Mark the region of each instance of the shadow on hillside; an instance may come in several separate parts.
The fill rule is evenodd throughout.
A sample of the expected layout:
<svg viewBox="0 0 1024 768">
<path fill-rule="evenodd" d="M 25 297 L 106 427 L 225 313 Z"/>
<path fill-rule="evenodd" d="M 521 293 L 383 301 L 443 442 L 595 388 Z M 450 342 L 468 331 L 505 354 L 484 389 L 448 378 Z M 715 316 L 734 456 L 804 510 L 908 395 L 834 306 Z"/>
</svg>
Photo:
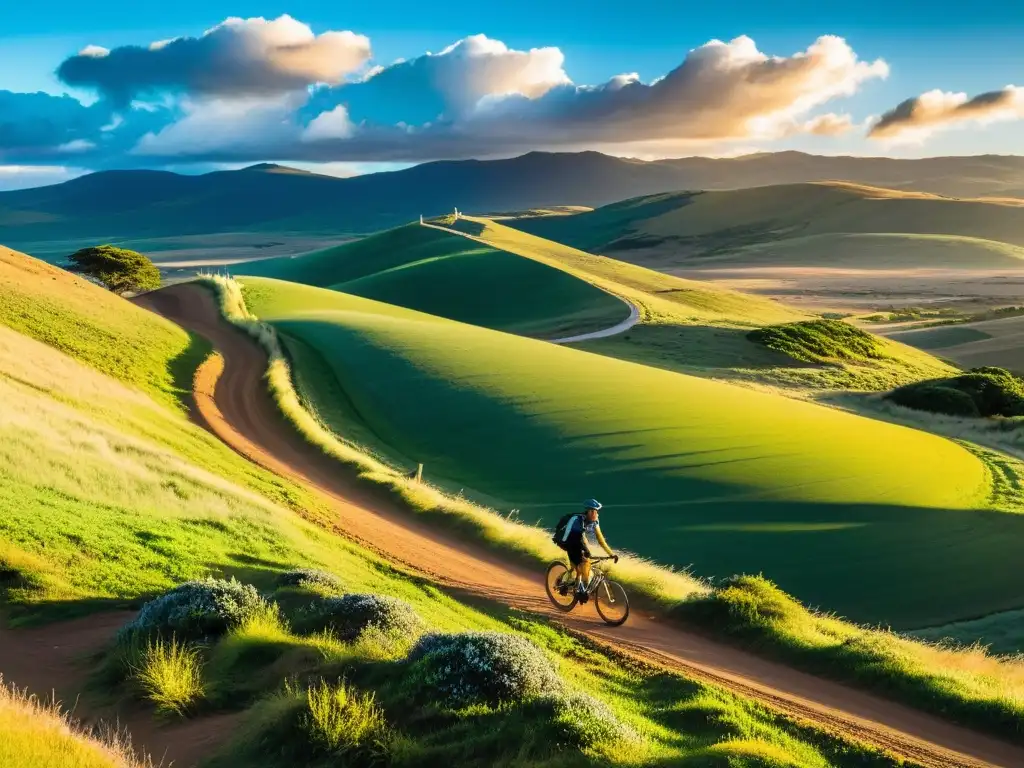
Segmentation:
<svg viewBox="0 0 1024 768">
<path fill-rule="evenodd" d="M 212 345 L 203 337 L 189 331 L 189 345 L 168 363 L 167 369 L 170 376 L 174 395 L 181 405 L 192 412 L 195 406 L 193 394 L 193 380 L 197 369 L 212 351 Z"/>
</svg>

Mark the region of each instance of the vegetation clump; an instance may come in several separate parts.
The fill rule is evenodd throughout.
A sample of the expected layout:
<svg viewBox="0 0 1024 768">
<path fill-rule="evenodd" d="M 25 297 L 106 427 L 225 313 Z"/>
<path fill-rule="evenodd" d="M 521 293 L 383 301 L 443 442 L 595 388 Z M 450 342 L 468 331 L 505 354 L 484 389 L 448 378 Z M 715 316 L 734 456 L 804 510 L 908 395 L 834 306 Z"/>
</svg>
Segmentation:
<svg viewBox="0 0 1024 768">
<path fill-rule="evenodd" d="M 546 714 L 564 744 L 578 748 L 589 748 L 601 743 L 619 743 L 636 741 L 638 737 L 634 731 L 619 720 L 609 706 L 602 701 L 584 693 L 557 692 L 545 694 L 537 699 L 535 705 L 542 713 Z"/>
<path fill-rule="evenodd" d="M 469 632 L 452 634 L 436 633 L 424 635 L 407 656 L 415 665 L 417 682 L 453 708 L 482 704 L 497 705 L 508 702 L 516 702 L 542 695 L 561 692 L 562 684 L 552 664 L 538 646 L 521 636 L 498 632 Z"/>
<path fill-rule="evenodd" d="M 145 696 L 156 705 L 157 712 L 161 714 L 183 715 L 203 696 L 202 662 L 199 650 L 173 638 L 150 638 L 142 652 L 140 662 L 135 670 L 135 677 Z"/>
<path fill-rule="evenodd" d="M 95 280 L 114 293 L 138 292 L 160 288 L 161 280 L 159 270 L 148 257 L 138 252 L 109 245 L 102 245 L 81 249 L 70 256 L 71 271 L 82 274 Z"/>
<path fill-rule="evenodd" d="M 321 570 L 305 569 L 297 569 L 281 573 L 277 580 L 277 586 L 285 588 L 291 587 L 298 588 L 307 588 L 320 591 L 341 592 L 344 588 L 342 581 L 334 574 Z"/>
<path fill-rule="evenodd" d="M 843 361 L 862 362 L 886 358 L 882 341 L 875 336 L 840 320 L 818 319 L 763 327 L 750 332 L 747 339 L 787 355 L 798 361 L 817 364 Z"/>
<path fill-rule="evenodd" d="M 208 580 L 187 582 L 146 603 L 136 617 L 121 630 L 121 639 L 158 634 L 175 636 L 183 640 L 198 640 L 221 635 L 267 609 L 267 604 L 254 587 L 234 580 Z"/>
<path fill-rule="evenodd" d="M 306 696 L 306 706 L 300 716 L 300 724 L 315 745 L 332 756 L 344 758 L 344 765 L 373 764 L 386 755 L 390 734 L 382 711 L 376 704 L 372 695 L 361 694 L 343 682 L 335 686 L 331 686 L 322 681 L 308 689 Z"/>
<path fill-rule="evenodd" d="M 887 398 L 898 405 L 918 410 L 955 416 L 974 417 L 1011 417 L 1024 415 L 1024 380 L 1004 369 L 996 367 L 983 367 L 973 369 L 962 375 L 910 384 L 899 388 L 890 393 Z"/>
<path fill-rule="evenodd" d="M 308 608 L 306 618 L 308 623 L 318 628 L 333 630 L 341 640 L 348 641 L 354 640 L 371 628 L 388 636 L 415 637 L 423 632 L 424 624 L 412 606 L 406 602 L 389 596 L 372 594 L 350 594 L 339 597 L 328 598 Z"/>
</svg>

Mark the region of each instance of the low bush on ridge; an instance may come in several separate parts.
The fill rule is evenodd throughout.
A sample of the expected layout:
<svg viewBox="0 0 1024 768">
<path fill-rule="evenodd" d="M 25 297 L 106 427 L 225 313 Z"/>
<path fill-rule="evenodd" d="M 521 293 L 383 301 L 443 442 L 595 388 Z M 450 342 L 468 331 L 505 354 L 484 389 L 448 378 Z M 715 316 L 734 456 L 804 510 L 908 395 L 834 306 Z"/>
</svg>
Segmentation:
<svg viewBox="0 0 1024 768">
<path fill-rule="evenodd" d="M 123 641 L 154 635 L 174 636 L 184 641 L 220 636 L 233 627 L 243 624 L 247 619 L 267 609 L 268 605 L 252 585 L 243 584 L 233 579 L 229 581 L 211 579 L 187 582 L 146 603 L 135 618 L 121 629 L 118 637 Z"/>
<path fill-rule="evenodd" d="M 544 694 L 557 693 L 562 690 L 562 683 L 550 661 L 541 649 L 524 637 L 498 632 L 466 632 L 457 634 L 434 633 L 423 636 L 409 652 L 408 660 L 413 663 L 412 673 L 415 686 L 420 687 L 450 707 L 456 708 L 478 704 L 496 705 L 508 702 L 517 702 Z"/>
<path fill-rule="evenodd" d="M 412 606 L 406 602 L 390 596 L 371 594 L 350 594 L 339 597 L 331 597 L 312 604 L 303 612 L 302 623 L 311 629 L 328 629 L 342 641 L 354 641 L 368 630 L 373 629 L 387 636 L 395 636 L 413 639 L 423 633 L 425 625 Z"/>
<path fill-rule="evenodd" d="M 605 703 L 587 694 L 576 692 L 559 692 L 543 694 L 531 705 L 550 721 L 566 745 L 578 748 L 589 748 L 605 742 L 634 742 L 639 738 L 634 731 L 620 721 Z"/>
<path fill-rule="evenodd" d="M 840 361 L 861 362 L 886 358 L 882 342 L 879 338 L 840 320 L 821 319 L 761 327 L 748 333 L 748 339 L 786 355 L 798 361 L 808 363 L 828 363 Z"/>
</svg>

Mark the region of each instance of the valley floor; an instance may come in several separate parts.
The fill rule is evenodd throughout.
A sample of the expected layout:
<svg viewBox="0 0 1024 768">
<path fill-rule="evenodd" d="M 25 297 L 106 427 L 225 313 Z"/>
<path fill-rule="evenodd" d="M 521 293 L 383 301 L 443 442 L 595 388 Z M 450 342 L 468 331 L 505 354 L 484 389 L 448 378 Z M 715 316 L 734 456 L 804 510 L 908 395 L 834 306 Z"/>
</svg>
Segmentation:
<svg viewBox="0 0 1024 768">
<path fill-rule="evenodd" d="M 1024 269 L 866 269 L 809 267 L 746 266 L 714 269 L 670 268 L 665 272 L 688 279 L 711 282 L 728 288 L 770 297 L 803 311 L 863 314 L 906 307 L 953 308 L 966 312 L 975 312 L 1019 303 L 1024 283 Z"/>
</svg>

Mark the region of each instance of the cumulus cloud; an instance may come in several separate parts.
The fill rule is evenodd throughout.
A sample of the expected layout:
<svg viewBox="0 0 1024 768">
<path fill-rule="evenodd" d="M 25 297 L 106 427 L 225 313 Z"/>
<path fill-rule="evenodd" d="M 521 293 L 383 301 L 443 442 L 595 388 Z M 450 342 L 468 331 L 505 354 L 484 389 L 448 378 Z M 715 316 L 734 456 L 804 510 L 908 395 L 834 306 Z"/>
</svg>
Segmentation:
<svg viewBox="0 0 1024 768">
<path fill-rule="evenodd" d="M 70 98 L 58 105 L 67 111 L 47 134 L 16 123 L 20 140 L 35 135 L 39 152 L 75 155 L 76 163 L 101 157 L 108 166 L 120 158 L 132 164 L 248 162 L 267 159 L 306 162 L 410 162 L 446 158 L 506 156 L 530 149 L 599 149 L 624 152 L 656 146 L 714 151 L 799 135 L 836 136 L 851 129 L 852 117 L 821 109 L 831 101 L 855 94 L 865 83 L 888 75 L 885 61 L 861 61 L 844 39 L 827 35 L 788 57 L 762 53 L 752 39 L 714 40 L 689 52 L 675 69 L 649 82 L 629 70 L 595 86 L 572 82 L 561 50 L 548 46 L 519 51 L 484 35 L 466 37 L 436 53 L 369 67 L 369 41 L 350 32 L 315 35 L 306 25 L 285 16 L 273 21 L 231 19 L 201 36 L 160 41 L 147 47 L 90 48 L 65 62 L 60 71 L 66 82 L 96 87 L 104 98 L 89 108 Z M 90 115 L 88 129 L 73 129 L 82 109 Z M 0 140 L 7 119 L 0 111 Z"/>
<path fill-rule="evenodd" d="M 349 74 L 358 70 L 370 57 L 369 39 L 349 31 L 330 31 L 317 35 L 305 24 L 286 15 L 273 20 L 230 18 L 197 37 L 185 37 L 156 42 L 146 46 L 125 46 L 109 50 L 92 45 L 60 64 L 57 75 L 68 85 L 93 88 L 118 103 L 126 103 L 138 95 L 166 91 L 176 91 L 195 95 L 234 96 L 266 95 L 304 88 L 314 83 L 339 83 Z"/>
<path fill-rule="evenodd" d="M 454 43 L 437 54 L 429 53 L 408 61 L 399 61 L 387 67 L 377 67 L 359 82 L 322 90 L 315 94 L 304 112 L 308 115 L 326 112 L 341 104 L 358 119 L 381 124 L 420 124 L 440 119 L 459 120 L 471 115 L 484 100 L 512 96 L 536 99 L 557 86 L 572 84 L 563 68 L 564 57 L 560 49 L 548 47 L 521 51 L 508 48 L 503 42 L 480 35 L 474 35 Z"/>
<path fill-rule="evenodd" d="M 506 99 L 496 103 L 478 122 L 479 130 L 495 135 L 514 136 L 526 132 L 535 137 L 550 136 L 565 144 L 577 141 L 621 142 L 663 140 L 711 141 L 778 138 L 787 134 L 796 118 L 835 98 L 852 95 L 867 80 L 886 77 L 889 69 L 884 61 L 862 62 L 842 38 L 827 36 L 817 39 L 807 50 L 788 57 L 769 56 L 759 51 L 750 37 L 739 37 L 730 42 L 712 41 L 690 52 L 683 62 L 666 76 L 646 85 L 633 75 L 617 77 L 598 87 L 579 86 L 554 89 L 537 100 Z"/>
<path fill-rule="evenodd" d="M 333 109 L 322 113 L 311 121 L 303 133 L 304 140 L 313 141 L 328 139 L 347 139 L 354 135 L 355 127 L 349 116 L 347 108 L 343 106 L 338 106 Z"/>
<path fill-rule="evenodd" d="M 146 134 L 131 151 L 134 155 L 157 155 L 169 158 L 216 155 L 222 149 L 231 147 L 233 152 L 244 153 L 259 152 L 266 146 L 286 146 L 298 140 L 301 130 L 292 118 L 302 99 L 292 93 L 275 97 L 187 100 L 181 104 L 182 117 L 157 131 Z"/>
<path fill-rule="evenodd" d="M 870 138 L 897 141 L 921 141 L 936 131 L 971 124 L 980 124 L 1024 118 L 1024 89 L 1010 85 L 1001 90 L 988 92 L 970 98 L 964 93 L 943 92 L 937 89 L 906 100 L 882 116 L 871 128 L 868 134 Z"/>
</svg>

